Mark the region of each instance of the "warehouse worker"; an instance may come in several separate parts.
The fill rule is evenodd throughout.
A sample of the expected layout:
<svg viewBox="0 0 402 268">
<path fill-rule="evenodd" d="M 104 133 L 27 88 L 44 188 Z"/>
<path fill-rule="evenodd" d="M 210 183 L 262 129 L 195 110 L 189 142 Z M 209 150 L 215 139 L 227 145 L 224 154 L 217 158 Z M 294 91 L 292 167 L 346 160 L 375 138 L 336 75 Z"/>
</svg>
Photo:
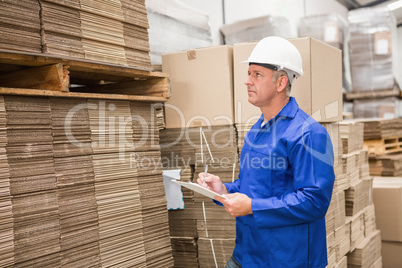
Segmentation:
<svg viewBox="0 0 402 268">
<path fill-rule="evenodd" d="M 220 194 L 225 195 L 227 199 L 215 197 L 236 220 L 236 243 L 233 255 L 225 267 L 264 267 L 286 268 L 311 267 L 325 268 L 327 264 L 327 257 L 325 215 L 329 206 L 335 177 L 333 166 L 333 147 L 326 129 L 299 108 L 295 99 L 289 96 L 294 79 L 303 75 L 301 55 L 295 46 L 285 39 L 278 37 L 267 37 L 258 42 L 248 60 L 248 77 L 245 83 L 248 93 L 248 102 L 260 108 L 262 116 L 246 135 L 240 158 L 240 172 L 237 180 L 231 183 L 223 183 L 218 176 L 200 173 L 197 182 L 202 185 L 206 181 L 206 187 Z"/>
</svg>

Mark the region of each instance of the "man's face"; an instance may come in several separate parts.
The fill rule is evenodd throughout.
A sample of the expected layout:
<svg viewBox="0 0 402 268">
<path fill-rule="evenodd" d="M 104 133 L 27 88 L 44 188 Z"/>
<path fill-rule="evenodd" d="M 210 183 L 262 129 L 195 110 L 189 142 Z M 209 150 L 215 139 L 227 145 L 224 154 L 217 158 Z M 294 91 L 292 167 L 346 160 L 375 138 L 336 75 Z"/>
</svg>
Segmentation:
<svg viewBox="0 0 402 268">
<path fill-rule="evenodd" d="M 275 96 L 277 92 L 276 91 L 277 86 L 275 82 L 272 81 L 273 70 L 260 66 L 251 64 L 249 67 L 248 72 L 248 77 L 244 84 L 247 86 L 248 96 L 248 101 L 252 104 L 258 107 L 261 107 L 265 105 L 269 105 L 272 100 Z"/>
</svg>

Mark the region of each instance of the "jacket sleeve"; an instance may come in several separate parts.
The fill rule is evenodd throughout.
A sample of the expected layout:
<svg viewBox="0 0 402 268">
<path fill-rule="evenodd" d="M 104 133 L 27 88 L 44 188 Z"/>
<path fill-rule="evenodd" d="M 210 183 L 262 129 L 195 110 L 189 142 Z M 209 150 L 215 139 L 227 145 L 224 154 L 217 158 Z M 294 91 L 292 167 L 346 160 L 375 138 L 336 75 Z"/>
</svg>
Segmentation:
<svg viewBox="0 0 402 268">
<path fill-rule="evenodd" d="M 230 183 L 224 183 L 225 187 L 227 188 L 228 192 L 232 194 L 233 193 L 239 192 L 240 188 L 240 179 L 235 180 L 234 182 Z"/>
<path fill-rule="evenodd" d="M 253 216 L 257 224 L 261 228 L 267 228 L 280 227 L 304 223 L 317 220 L 325 217 L 331 198 L 335 176 L 333 166 L 334 157 L 332 144 L 327 133 L 311 131 L 302 135 L 289 151 L 289 161 L 293 175 L 293 191 L 279 197 L 259 198 L 252 199 L 252 204 Z"/>
<path fill-rule="evenodd" d="M 224 184 L 227 189 L 229 193 L 234 193 L 239 192 L 240 186 L 240 179 L 238 179 L 233 182 L 229 183 L 224 183 Z M 222 206 L 224 205 L 220 202 L 215 200 L 213 200 L 214 203 L 219 205 Z"/>
</svg>

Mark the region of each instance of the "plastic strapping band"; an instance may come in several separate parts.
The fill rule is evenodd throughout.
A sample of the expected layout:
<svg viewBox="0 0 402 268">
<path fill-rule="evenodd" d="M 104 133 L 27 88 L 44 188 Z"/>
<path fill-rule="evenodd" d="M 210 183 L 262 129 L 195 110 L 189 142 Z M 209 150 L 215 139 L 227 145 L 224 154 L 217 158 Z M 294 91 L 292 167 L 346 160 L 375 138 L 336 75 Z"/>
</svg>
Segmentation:
<svg viewBox="0 0 402 268">
<path fill-rule="evenodd" d="M 203 212 L 204 222 L 206 235 L 207 239 L 209 237 L 208 234 L 207 225 L 206 216 L 205 205 L 203 200 L 202 204 Z"/>
<path fill-rule="evenodd" d="M 218 266 L 215 254 L 213 243 L 212 239 L 210 239 L 211 248 L 215 264 L 216 268 L 218 268 Z"/>
<path fill-rule="evenodd" d="M 235 172 L 236 163 L 233 164 L 232 177 L 232 182 L 234 182 L 234 178 Z"/>
<path fill-rule="evenodd" d="M 210 242 L 211 244 L 211 248 L 214 260 L 216 267 L 217 268 L 218 268 L 218 266 L 216 258 L 214 249 L 212 239 L 210 239 L 208 235 L 207 225 L 206 218 L 206 214 L 204 200 L 202 203 L 203 212 L 204 222 L 205 227 L 206 237 L 209 238 Z"/>
<path fill-rule="evenodd" d="M 202 131 L 202 135 L 204 139 L 205 143 L 211 158 L 211 161 L 214 163 L 215 162 L 212 154 L 210 150 L 210 148 L 207 140 L 205 136 L 204 131 Z"/>
<path fill-rule="evenodd" d="M 201 162 L 204 163 L 203 154 L 203 141 L 202 136 L 203 130 L 202 132 L 202 127 L 200 127 L 200 139 L 201 153 Z"/>
</svg>

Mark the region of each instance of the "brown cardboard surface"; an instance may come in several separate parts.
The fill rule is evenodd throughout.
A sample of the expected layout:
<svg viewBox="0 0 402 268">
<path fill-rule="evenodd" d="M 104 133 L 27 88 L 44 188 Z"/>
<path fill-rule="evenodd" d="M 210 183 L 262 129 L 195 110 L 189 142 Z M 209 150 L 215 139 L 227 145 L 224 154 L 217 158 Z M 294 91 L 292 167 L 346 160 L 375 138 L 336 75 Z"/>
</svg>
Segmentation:
<svg viewBox="0 0 402 268">
<path fill-rule="evenodd" d="M 402 267 L 402 256 L 401 251 L 402 253 L 402 243 L 398 242 L 394 242 L 382 241 L 381 248 L 382 258 L 383 264 L 383 268 L 391 268 Z"/>
<path fill-rule="evenodd" d="M 162 71 L 170 75 L 171 96 L 170 100 L 165 105 L 166 127 L 169 128 L 191 127 L 213 125 L 227 125 L 233 123 L 233 81 L 232 77 L 233 49 L 230 45 L 212 47 L 192 50 L 162 55 Z"/>
<path fill-rule="evenodd" d="M 391 177 L 375 177 L 373 184 L 373 199 L 375 207 L 376 221 L 377 226 L 381 231 L 381 236 L 383 241 L 393 241 L 402 242 L 402 178 Z"/>
<path fill-rule="evenodd" d="M 342 58 L 340 50 L 315 39 L 311 38 L 297 38 L 295 39 L 289 39 L 299 50 L 302 56 L 304 76 L 298 79 L 294 80 L 292 88 L 291 95 L 295 97 L 301 109 L 310 115 L 319 122 L 336 122 L 342 120 Z M 252 120 L 250 118 L 261 115 L 259 109 L 248 103 L 248 97 L 246 87 L 244 83 L 247 77 L 247 71 L 248 65 L 239 63 L 248 58 L 256 43 L 245 43 L 235 44 L 233 49 L 234 59 L 234 92 L 235 114 L 235 123 L 244 123 Z"/>
</svg>

